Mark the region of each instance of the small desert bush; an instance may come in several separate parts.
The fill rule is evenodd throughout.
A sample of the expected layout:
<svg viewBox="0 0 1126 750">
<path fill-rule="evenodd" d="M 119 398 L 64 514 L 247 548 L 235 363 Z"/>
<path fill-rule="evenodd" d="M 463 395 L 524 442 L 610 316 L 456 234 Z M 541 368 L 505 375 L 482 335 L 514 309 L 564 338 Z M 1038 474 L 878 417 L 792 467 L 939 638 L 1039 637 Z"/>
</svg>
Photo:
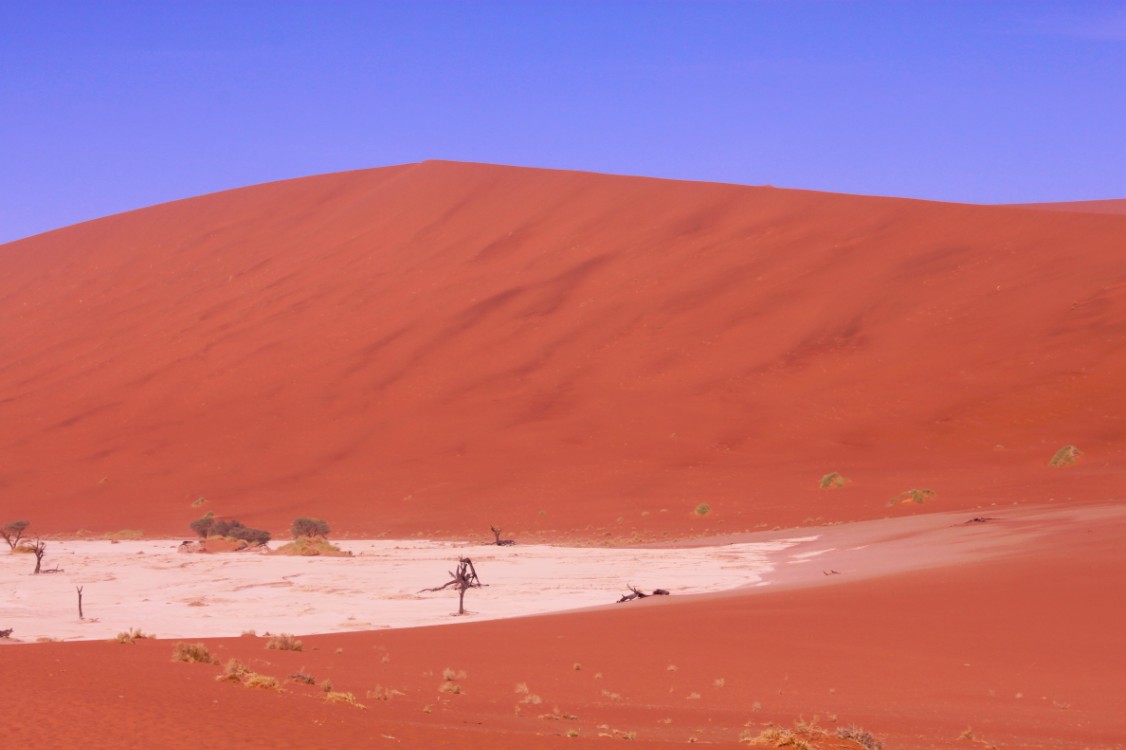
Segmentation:
<svg viewBox="0 0 1126 750">
<path fill-rule="evenodd" d="M 249 688 L 277 690 L 281 690 L 280 685 L 277 679 L 271 676 L 251 672 L 246 675 L 245 686 Z"/>
<path fill-rule="evenodd" d="M 269 531 L 247 527 L 236 519 L 216 518 L 213 513 L 207 512 L 200 519 L 190 522 L 189 526 L 200 538 L 205 539 L 209 537 L 224 537 L 247 542 L 249 544 L 264 544 L 270 541 L 271 535 Z"/>
<path fill-rule="evenodd" d="M 276 549 L 273 554 L 297 556 L 351 556 L 351 552 L 346 552 L 322 537 L 300 537 Z"/>
<path fill-rule="evenodd" d="M 251 670 L 236 659 L 232 658 L 227 663 L 222 673 L 216 677 L 216 681 L 228 681 L 237 683 L 241 683 L 246 675 L 252 674 Z"/>
<path fill-rule="evenodd" d="M 824 475 L 821 479 L 819 485 L 821 489 L 835 489 L 844 487 L 848 480 L 837 472 L 832 472 Z"/>
<path fill-rule="evenodd" d="M 283 633 L 276 636 L 271 637 L 267 643 L 266 648 L 272 650 L 302 651 L 302 642 L 290 634 Z"/>
<path fill-rule="evenodd" d="M 362 709 L 366 708 L 363 704 L 359 703 L 352 692 L 339 692 L 331 691 L 325 693 L 325 701 L 329 703 L 344 703 Z"/>
<path fill-rule="evenodd" d="M 759 745 L 771 747 L 789 747 L 795 750 L 817 750 L 808 741 L 789 729 L 771 727 L 762 731 L 756 736 L 745 730 L 740 737 L 740 742 L 747 742 L 752 745 Z"/>
<path fill-rule="evenodd" d="M 1068 467 L 1074 465 L 1081 452 L 1075 445 L 1066 445 L 1057 450 L 1050 460 L 1048 465 L 1055 468 L 1059 468 Z"/>
<path fill-rule="evenodd" d="M 890 501 L 890 505 L 910 503 L 922 504 L 927 500 L 937 497 L 937 492 L 931 489 L 913 489 L 902 492 Z"/>
<path fill-rule="evenodd" d="M 836 730 L 836 734 L 839 738 L 849 740 L 856 742 L 869 750 L 882 750 L 882 743 L 874 737 L 871 733 L 857 727 L 841 727 Z"/>
<path fill-rule="evenodd" d="M 445 692 L 455 694 L 460 694 L 463 690 L 457 680 L 465 679 L 468 675 L 462 670 L 455 671 L 447 666 L 442 673 L 443 681 L 438 687 L 439 692 Z"/>
<path fill-rule="evenodd" d="M 695 507 L 694 511 L 696 515 L 700 516 L 704 516 L 708 514 L 711 509 L 709 504 L 705 503 L 700 503 Z"/>
<path fill-rule="evenodd" d="M 117 633 L 114 641 L 120 644 L 130 644 L 135 645 L 136 640 L 149 638 L 152 637 L 139 630 L 141 629 L 131 628 L 130 630 Z"/>
<path fill-rule="evenodd" d="M 173 661 L 205 663 L 207 664 L 214 663 L 215 660 L 203 643 L 197 643 L 191 644 L 183 642 L 177 642 L 174 646 L 172 656 Z"/>
</svg>

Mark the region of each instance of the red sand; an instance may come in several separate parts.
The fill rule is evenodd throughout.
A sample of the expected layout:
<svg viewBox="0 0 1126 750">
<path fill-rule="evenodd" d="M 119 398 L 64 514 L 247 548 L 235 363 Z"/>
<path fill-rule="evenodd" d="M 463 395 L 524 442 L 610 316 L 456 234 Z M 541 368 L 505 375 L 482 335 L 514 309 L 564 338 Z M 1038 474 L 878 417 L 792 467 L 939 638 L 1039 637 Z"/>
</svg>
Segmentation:
<svg viewBox="0 0 1126 750">
<path fill-rule="evenodd" d="M 285 683 L 282 695 L 213 681 L 219 667 L 170 662 L 170 641 L 9 646 L 2 651 L 10 679 L 0 682 L 0 702 L 26 719 L 5 731 L 15 746 L 81 731 L 84 746 L 330 748 L 399 742 L 408 747 L 561 747 L 570 728 L 584 738 L 633 732 L 643 745 L 683 744 L 689 737 L 732 748 L 749 722 L 752 737 L 770 722 L 789 727 L 802 718 L 828 729 L 858 725 L 875 733 L 891 748 L 1126 748 L 1126 700 L 1120 688 L 1126 657 L 1120 643 L 1126 605 L 1116 594 L 1126 583 L 1121 541 L 1126 531 L 1126 509 L 1107 506 L 1000 512 L 986 524 L 949 523 L 939 535 L 967 549 L 960 562 L 907 573 L 876 555 L 840 566 L 840 576 L 814 576 L 819 586 L 758 589 L 726 595 L 652 599 L 585 612 L 463 625 L 303 638 L 302 653 L 267 651 L 262 637 L 206 641 L 223 662 L 232 657 Z M 846 526 L 830 530 L 842 547 L 898 538 L 924 556 L 935 553 L 935 524 L 905 525 L 905 518 L 855 533 Z M 291 673 L 305 673 L 355 695 L 367 710 L 322 703 L 320 689 L 284 680 Z M 464 673 L 461 694 L 440 693 L 445 668 Z M 399 692 L 386 702 L 367 696 L 378 687 Z M 541 702 L 525 703 L 520 683 Z M 956 739 L 968 730 L 982 743 Z"/>
<path fill-rule="evenodd" d="M 188 521 L 207 509 L 282 533 L 295 515 L 321 515 L 353 535 L 487 536 L 490 522 L 527 537 L 660 538 L 918 512 L 929 508 L 884 506 L 910 487 L 935 489 L 938 508 L 1115 497 L 1124 461 L 1126 337 L 1126 218 L 435 162 L 272 183 L 168 204 L 54 231 L 0 248 L 0 440 L 5 458 L 0 516 L 32 519 L 37 533 L 139 529 L 149 536 L 185 534 Z M 1062 472 L 1045 467 L 1054 450 L 1069 442 L 1086 452 L 1079 466 Z M 840 492 L 819 492 L 816 482 L 830 470 L 854 480 Z M 702 501 L 713 511 L 701 520 L 691 510 Z"/>
<path fill-rule="evenodd" d="M 282 533 L 295 515 L 320 515 L 348 535 L 486 536 L 492 522 L 519 539 L 662 540 L 808 523 L 851 522 L 948 510 L 1000 517 L 1051 502 L 1076 516 L 1035 536 L 1015 535 L 1003 558 L 972 556 L 908 572 L 908 529 L 882 577 L 836 575 L 813 587 L 631 604 L 614 609 L 462 626 L 309 638 L 305 653 L 265 652 L 259 639 L 212 641 L 215 650 L 275 676 L 306 670 L 356 694 L 367 710 L 322 705 L 317 689 L 293 685 L 281 696 L 214 682 L 215 667 L 171 663 L 169 642 L 7 646 L 0 701 L 23 717 L 10 741 L 81 740 L 84 747 L 347 747 L 389 744 L 422 747 L 554 747 L 634 731 L 640 743 L 736 742 L 744 723 L 835 717 L 885 736 L 889 747 L 1123 748 L 1123 588 L 1126 578 L 1119 507 L 1126 446 L 1126 310 L 1125 215 L 962 205 L 430 162 L 250 187 L 111 217 L 0 246 L 0 520 L 28 518 L 40 534 L 139 529 L 149 536 L 180 534 L 205 509 Z M 466 671 L 463 696 L 437 692 L 443 667 Z M 1084 451 L 1074 468 L 1049 469 L 1046 461 L 1065 443 Z M 922 505 L 886 503 L 911 487 L 938 492 Z M 818 491 L 818 478 L 835 470 L 852 480 L 842 490 Z M 386 703 L 362 696 L 378 684 L 406 693 Z M 544 702 L 518 706 L 520 681 Z M 537 737 L 576 726 L 581 738 Z M 557 707 L 576 720 L 537 719 Z"/>
</svg>

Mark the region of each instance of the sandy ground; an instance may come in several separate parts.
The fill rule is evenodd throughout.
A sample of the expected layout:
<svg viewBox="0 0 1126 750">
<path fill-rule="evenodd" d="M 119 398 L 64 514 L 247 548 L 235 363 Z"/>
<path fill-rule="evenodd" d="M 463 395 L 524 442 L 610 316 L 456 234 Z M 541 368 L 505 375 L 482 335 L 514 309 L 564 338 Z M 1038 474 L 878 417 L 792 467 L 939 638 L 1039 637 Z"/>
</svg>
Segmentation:
<svg viewBox="0 0 1126 750">
<path fill-rule="evenodd" d="M 459 557 L 471 557 L 484 586 L 467 592 L 467 620 L 493 619 L 597 606 L 613 602 L 632 584 L 646 591 L 663 587 L 678 595 L 715 592 L 758 583 L 774 567 L 808 560 L 820 552 L 807 550 L 788 560 L 781 555 L 796 544 L 817 539 L 810 536 L 686 549 L 611 549 L 524 545 L 505 547 L 412 541 L 348 541 L 340 544 L 353 557 L 296 557 L 247 553 L 178 554 L 179 541 L 51 541 L 44 568 L 60 572 L 30 576 L 34 558 L 27 554 L 0 555 L 0 595 L 5 603 L 0 627 L 11 627 L 20 641 L 106 639 L 133 627 L 162 638 L 236 636 L 246 632 L 326 633 L 452 623 L 458 599 L 454 591 L 420 592 L 444 584 Z M 77 586 L 83 586 L 84 621 L 77 618 Z"/>
</svg>

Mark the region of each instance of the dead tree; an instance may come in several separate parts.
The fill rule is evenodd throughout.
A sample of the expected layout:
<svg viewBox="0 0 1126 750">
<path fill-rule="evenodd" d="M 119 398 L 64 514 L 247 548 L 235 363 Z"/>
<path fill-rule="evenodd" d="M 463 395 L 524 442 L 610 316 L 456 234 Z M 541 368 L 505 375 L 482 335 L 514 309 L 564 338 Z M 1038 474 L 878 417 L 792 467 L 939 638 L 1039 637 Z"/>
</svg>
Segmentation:
<svg viewBox="0 0 1126 750">
<path fill-rule="evenodd" d="M 511 539 L 500 539 L 501 530 L 494 526 L 490 526 L 491 530 L 494 534 L 496 540 L 495 542 L 496 546 L 511 546 L 515 544 L 515 541 Z"/>
<path fill-rule="evenodd" d="M 37 538 L 31 549 L 36 559 L 36 565 L 33 574 L 39 574 L 41 571 L 41 564 L 45 551 L 46 543 Z"/>
<path fill-rule="evenodd" d="M 452 586 L 459 591 L 459 608 L 458 615 L 465 614 L 464 605 L 464 598 L 466 590 L 473 587 L 481 587 L 482 585 L 470 558 L 460 558 L 456 572 L 450 571 L 451 580 L 442 586 L 420 590 L 420 593 L 441 591 Z"/>
<path fill-rule="evenodd" d="M 76 586 L 77 595 L 78 603 L 78 609 L 79 619 L 84 620 L 82 604 L 83 586 Z"/>
<path fill-rule="evenodd" d="M 669 591 L 660 588 L 653 590 L 652 594 L 647 594 L 631 585 L 627 585 L 632 593 L 622 596 L 616 603 L 621 603 L 635 599 L 642 599 L 651 596 L 665 596 L 669 595 Z"/>
</svg>

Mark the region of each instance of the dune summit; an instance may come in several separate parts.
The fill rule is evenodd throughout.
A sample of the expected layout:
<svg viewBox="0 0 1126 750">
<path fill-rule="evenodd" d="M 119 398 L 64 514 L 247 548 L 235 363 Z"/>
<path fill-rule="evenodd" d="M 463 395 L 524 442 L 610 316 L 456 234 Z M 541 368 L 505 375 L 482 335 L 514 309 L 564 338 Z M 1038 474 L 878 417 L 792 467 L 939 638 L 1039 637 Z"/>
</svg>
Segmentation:
<svg viewBox="0 0 1126 750">
<path fill-rule="evenodd" d="M 428 162 L 272 183 L 161 205 L 41 234 L 0 247 L 0 417 L 4 460 L 0 516 L 32 519 L 39 534 L 137 529 L 149 536 L 185 534 L 188 521 L 208 509 L 281 534 L 296 515 L 318 515 L 352 536 L 487 536 L 490 522 L 527 536 L 647 539 L 925 511 L 911 503 L 889 511 L 887 501 L 912 488 L 934 489 L 933 508 L 1106 496 L 1107 479 L 1123 470 L 1126 345 L 1126 268 L 1120 261 L 1126 216 L 949 204 L 444 162 Z M 1084 451 L 1076 467 L 1053 471 L 1046 462 L 1065 443 Z M 842 490 L 820 491 L 817 481 L 834 470 L 851 480 Z"/>
</svg>

